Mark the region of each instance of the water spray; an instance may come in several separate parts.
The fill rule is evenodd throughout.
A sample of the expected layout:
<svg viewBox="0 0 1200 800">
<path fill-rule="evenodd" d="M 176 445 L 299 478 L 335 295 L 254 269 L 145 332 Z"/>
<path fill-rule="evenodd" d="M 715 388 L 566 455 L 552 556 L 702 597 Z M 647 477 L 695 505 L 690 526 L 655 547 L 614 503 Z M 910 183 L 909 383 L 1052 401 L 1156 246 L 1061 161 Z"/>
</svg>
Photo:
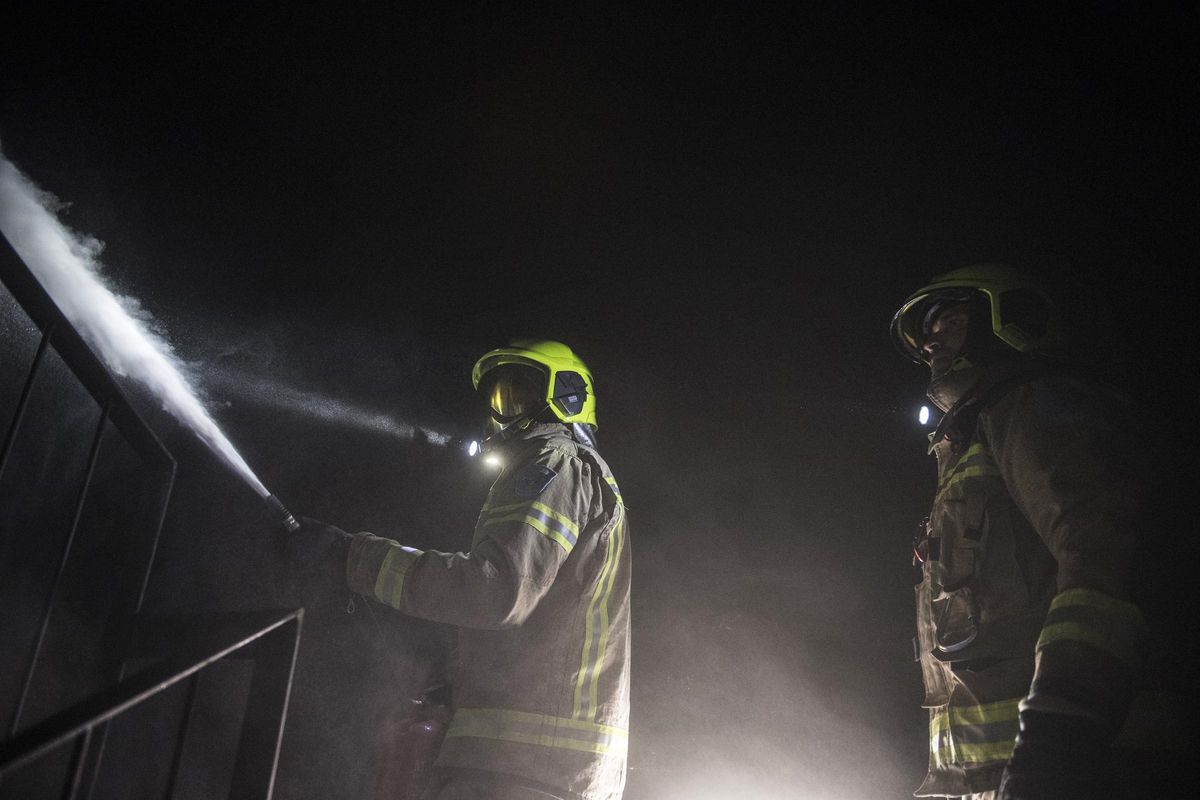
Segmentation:
<svg viewBox="0 0 1200 800">
<path fill-rule="evenodd" d="M 225 397 L 232 397 L 253 405 L 290 412 L 330 424 L 410 442 L 421 441 L 431 445 L 460 449 L 466 449 L 465 440 L 406 421 L 386 412 L 371 409 L 315 391 L 298 387 L 277 379 L 249 373 L 235 368 L 217 367 L 204 370 L 203 381 L 206 386 L 215 390 Z"/>
<path fill-rule="evenodd" d="M 300 527 L 295 518 L 262 483 L 208 413 L 182 371 L 170 345 L 148 327 L 147 316 L 135 299 L 115 295 L 101 280 L 99 256 L 103 246 L 97 239 L 77 234 L 59 221 L 56 214 L 64 205 L 37 186 L 0 153 L 0 230 L 63 314 L 114 373 L 140 382 L 162 403 L 163 408 L 192 431 L 263 499 L 285 528 L 293 532 Z"/>
</svg>

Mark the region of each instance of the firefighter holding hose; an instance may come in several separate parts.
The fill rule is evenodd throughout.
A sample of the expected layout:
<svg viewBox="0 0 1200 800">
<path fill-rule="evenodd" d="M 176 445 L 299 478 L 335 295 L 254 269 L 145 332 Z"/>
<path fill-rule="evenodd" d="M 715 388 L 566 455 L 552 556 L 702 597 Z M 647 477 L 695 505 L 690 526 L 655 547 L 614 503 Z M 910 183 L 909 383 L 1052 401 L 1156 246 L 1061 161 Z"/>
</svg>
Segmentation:
<svg viewBox="0 0 1200 800">
<path fill-rule="evenodd" d="M 618 484 L 596 448 L 596 400 L 591 372 L 568 346 L 553 341 L 521 340 L 484 354 L 473 367 L 472 382 L 487 406 L 489 433 L 482 449 L 503 464 L 479 516 L 469 550 L 456 553 L 424 551 L 367 533 L 353 534 L 309 520 L 285 541 L 292 561 L 341 563 L 351 590 L 412 616 L 457 626 L 458 656 L 451 683 L 452 712 L 435 766 L 436 778 L 428 796 L 440 800 L 494 799 L 499 800 L 619 800 L 625 781 L 629 709 L 630 546 L 627 519 Z"/>
<path fill-rule="evenodd" d="M 1033 281 L 1007 267 L 975 265 L 939 276 L 906 299 L 892 320 L 892 336 L 903 353 L 932 371 L 927 395 L 945 414 L 929 441 L 938 463 L 938 486 L 931 510 L 914 540 L 915 562 L 923 572 L 916 591 L 918 627 L 914 653 L 921 664 L 930 729 L 929 772 L 915 796 L 1056 800 L 1174 796 L 1163 785 L 1190 773 L 1179 696 L 1180 637 L 1165 625 L 1181 609 L 1159 602 L 1173 590 L 1170 568 L 1154 552 L 1182 552 L 1177 531 L 1153 524 L 1153 488 L 1171 479 L 1148 453 L 1153 437 L 1138 428 L 1129 400 L 1078 373 L 1056 354 L 1055 322 L 1048 297 Z"/>
</svg>

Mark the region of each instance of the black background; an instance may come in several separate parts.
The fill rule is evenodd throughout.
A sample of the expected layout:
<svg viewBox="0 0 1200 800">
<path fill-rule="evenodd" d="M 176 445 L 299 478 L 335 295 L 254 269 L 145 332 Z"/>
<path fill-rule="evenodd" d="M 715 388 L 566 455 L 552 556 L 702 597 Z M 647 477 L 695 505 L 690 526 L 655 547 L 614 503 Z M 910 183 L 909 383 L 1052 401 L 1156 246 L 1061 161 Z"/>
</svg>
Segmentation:
<svg viewBox="0 0 1200 800">
<path fill-rule="evenodd" d="M 229 387 L 252 375 L 448 433 L 468 432 L 477 414 L 468 379 L 475 358 L 515 336 L 556 337 L 574 346 L 596 373 L 601 443 L 628 500 L 635 539 L 633 739 L 628 797 L 906 797 L 923 775 L 925 734 L 917 668 L 911 661 L 910 529 L 929 501 L 934 474 L 916 418 L 925 376 L 893 351 L 886 328 L 901 299 L 932 275 L 970 263 L 1003 260 L 1043 277 L 1054 290 L 1083 354 L 1136 393 L 1174 455 L 1163 471 L 1194 485 L 1196 439 L 1193 400 L 1196 239 L 1196 10 L 1113 5 L 1052 12 L 1005 8 L 778 11 L 773 4 L 690 4 L 685 8 L 487 3 L 326 7 L 115 3 L 81 9 L 38 2 L 7 11 L 2 38 L 0 148 L 38 184 L 69 203 L 67 223 L 106 242 L 105 271 L 116 290 L 139 299 L 192 370 L 222 423 L 266 483 L 300 513 L 446 550 L 465 547 L 488 477 L 452 452 L 262 407 Z M 337 600 L 311 609 L 280 774 L 281 797 L 366 796 L 374 761 L 371 740 L 389 703 L 423 681 L 439 631 L 393 615 L 345 617 Z M 250 492 L 178 432 L 185 468 L 159 563 L 160 606 L 251 607 L 271 601 L 263 517 Z"/>
</svg>

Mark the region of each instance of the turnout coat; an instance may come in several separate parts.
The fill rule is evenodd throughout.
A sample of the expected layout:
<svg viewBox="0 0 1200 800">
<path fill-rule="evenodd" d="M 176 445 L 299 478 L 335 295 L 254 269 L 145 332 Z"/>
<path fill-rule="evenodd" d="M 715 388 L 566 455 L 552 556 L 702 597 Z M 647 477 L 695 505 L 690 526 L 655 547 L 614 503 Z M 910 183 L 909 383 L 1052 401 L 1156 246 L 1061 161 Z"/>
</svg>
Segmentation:
<svg viewBox="0 0 1200 800">
<path fill-rule="evenodd" d="M 923 576 L 916 589 L 918 633 L 914 647 L 922 669 L 929 720 L 929 772 L 916 796 L 962 796 L 996 789 L 1018 732 L 1018 710 L 1023 708 L 1084 717 L 1104 722 L 1115 735 L 1127 718 L 1135 690 L 1146 669 L 1148 634 L 1141 610 L 1133 601 L 1132 574 L 1153 465 L 1146 463 L 1113 398 L 1069 376 L 1010 366 L 1004 373 L 992 372 L 951 410 L 954 424 L 930 437 L 939 475 L 936 497 L 915 545 Z"/>
<path fill-rule="evenodd" d="M 501 454 L 506 462 L 480 513 L 469 551 L 460 553 L 426 552 L 366 533 L 355 535 L 346 566 L 351 589 L 414 616 L 458 626 L 459 652 L 452 684 L 454 711 L 437 763 L 441 767 L 485 770 L 586 800 L 616 800 L 623 792 L 628 742 L 630 638 L 630 543 L 624 504 L 612 473 L 597 451 L 574 440 L 564 424 L 535 424 L 506 444 Z"/>
</svg>

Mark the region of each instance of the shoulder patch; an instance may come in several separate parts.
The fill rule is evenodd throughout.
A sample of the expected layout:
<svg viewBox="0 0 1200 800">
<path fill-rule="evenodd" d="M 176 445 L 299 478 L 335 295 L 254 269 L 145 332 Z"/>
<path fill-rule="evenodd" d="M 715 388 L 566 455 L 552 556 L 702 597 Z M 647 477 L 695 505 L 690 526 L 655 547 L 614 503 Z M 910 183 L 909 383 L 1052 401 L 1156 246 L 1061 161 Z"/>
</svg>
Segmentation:
<svg viewBox="0 0 1200 800">
<path fill-rule="evenodd" d="M 521 498 L 533 498 L 541 494 L 557 476 L 557 472 L 547 466 L 538 464 L 533 464 L 524 468 L 515 475 L 513 483 L 514 494 Z"/>
</svg>

